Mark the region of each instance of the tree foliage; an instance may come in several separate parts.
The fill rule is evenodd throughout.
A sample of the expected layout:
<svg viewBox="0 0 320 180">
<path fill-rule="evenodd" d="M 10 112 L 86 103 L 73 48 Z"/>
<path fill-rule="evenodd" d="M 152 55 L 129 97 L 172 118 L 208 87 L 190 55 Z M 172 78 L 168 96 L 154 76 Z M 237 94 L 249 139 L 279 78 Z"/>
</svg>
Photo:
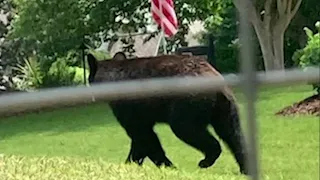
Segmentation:
<svg viewBox="0 0 320 180">
<path fill-rule="evenodd" d="M 14 15 L 5 39 L 5 44 L 2 49 L 6 49 L 6 59 L 10 59 L 11 64 L 22 64 L 13 70 L 21 79 L 25 79 L 25 82 L 32 82 L 34 87 L 48 87 L 47 82 L 53 82 L 53 85 L 70 84 L 73 75 L 68 78 L 70 76 L 64 75 L 60 76 L 60 72 L 51 69 L 54 67 L 64 67 L 64 72 L 72 72 L 66 69 L 78 68 L 81 62 L 81 52 L 79 48 L 85 43 L 88 51 L 91 52 L 100 45 L 101 42 L 105 41 L 118 39 L 117 33 L 146 32 L 152 21 L 150 10 L 150 0 L 119 0 L 115 1 L 103 0 L 52 0 L 48 1 L 40 0 L 10 0 L 14 8 Z M 208 0 L 175 0 L 175 8 L 179 22 L 179 31 L 176 36 L 168 39 L 168 45 L 167 50 L 172 50 L 177 46 L 187 45 L 184 37 L 187 33 L 189 24 L 195 20 L 204 19 L 215 14 L 219 4 Z M 38 78 L 33 78 L 34 72 L 30 65 L 33 58 L 37 60 L 33 65 L 38 64 L 42 72 L 36 73 L 42 76 Z M 18 80 L 22 88 L 19 89 L 27 89 L 31 87 Z M 132 51 L 132 46 L 128 42 L 127 50 Z M 66 79 L 66 83 L 60 82 L 56 79 Z M 130 37 L 122 38 L 123 41 L 130 40 Z M 55 79 L 48 79 L 49 76 L 58 77 Z M 150 36 L 157 35 L 158 31 Z M 41 81 L 34 81 L 34 79 L 40 79 Z M 61 61 L 67 61 L 62 64 Z"/>
<path fill-rule="evenodd" d="M 219 11 L 216 15 L 206 19 L 205 24 L 205 28 L 207 32 L 202 32 L 200 36 L 201 41 L 206 44 L 208 41 L 207 33 L 213 34 L 214 38 L 214 43 L 215 47 L 214 47 L 216 62 L 216 68 L 220 71 L 224 73 L 229 73 L 233 72 L 234 73 L 238 71 L 238 66 L 239 64 L 237 60 L 238 43 L 237 42 L 238 34 L 237 30 L 238 22 L 237 17 L 236 10 L 231 0 L 227 1 L 224 1 L 220 3 Z"/>
<path fill-rule="evenodd" d="M 16 0 L 18 14 L 14 20 L 12 34 L 11 38 L 22 38 L 26 42 L 32 42 L 32 48 L 42 55 L 50 56 L 59 55 L 59 53 L 67 53 L 71 48 L 74 49 L 81 44 L 83 36 L 86 31 L 86 27 L 84 23 L 84 9 L 85 4 L 83 1 L 71 0 L 62 1 L 56 0 L 45 1 L 39 0 Z"/>
<path fill-rule="evenodd" d="M 48 1 L 38 0 L 15 0 L 17 7 L 18 14 L 13 23 L 14 27 L 11 38 L 22 38 L 26 41 L 35 43 L 33 47 L 37 52 L 47 56 L 56 56 L 63 55 L 70 50 L 75 49 L 84 42 L 92 47 L 96 47 L 101 43 L 97 40 L 101 37 L 106 40 L 117 38 L 115 32 L 135 32 L 139 31 L 143 32 L 147 31 L 147 26 L 152 23 L 150 11 L 150 2 L 146 0 L 119 0 L 115 1 L 101 0 L 52 0 Z M 175 0 L 175 7 L 180 26 L 178 34 L 173 38 L 168 40 L 169 45 L 168 47 L 169 51 L 175 44 L 185 45 L 184 36 L 187 32 L 187 25 L 191 22 L 198 19 L 204 19 L 215 13 L 215 9 L 217 4 L 208 0 Z"/>
</svg>

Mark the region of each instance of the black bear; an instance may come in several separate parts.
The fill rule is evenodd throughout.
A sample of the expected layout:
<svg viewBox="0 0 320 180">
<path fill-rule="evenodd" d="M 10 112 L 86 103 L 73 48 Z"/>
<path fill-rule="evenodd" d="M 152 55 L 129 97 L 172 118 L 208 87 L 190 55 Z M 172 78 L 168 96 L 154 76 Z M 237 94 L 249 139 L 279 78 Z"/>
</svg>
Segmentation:
<svg viewBox="0 0 320 180">
<path fill-rule="evenodd" d="M 225 87 L 218 91 L 207 94 L 196 94 L 191 92 L 190 95 L 182 96 L 158 97 L 122 100 L 117 100 L 109 102 L 111 108 L 118 121 L 131 139 L 131 147 L 126 162 L 131 162 L 131 160 L 140 165 L 142 165 L 144 159 L 147 157 L 157 166 L 175 167 L 166 155 L 156 134 L 153 129 L 156 123 L 167 123 L 171 128 L 173 132 L 180 140 L 202 152 L 206 157 L 197 164 L 201 168 L 206 168 L 212 166 L 220 155 L 222 150 L 218 140 L 211 135 L 207 128 L 211 124 L 215 131 L 222 140 L 227 144 L 235 158 L 240 168 L 241 173 L 247 174 L 246 158 L 247 154 L 244 139 L 239 120 L 238 110 L 236 104 L 233 94 L 229 88 Z M 97 61 L 93 55 L 89 54 L 87 58 L 90 69 L 89 80 L 89 84 L 116 81 L 166 77 L 201 76 L 209 76 L 223 78 L 203 57 L 180 55 L 163 55 L 155 57 L 132 58 L 127 59 L 124 53 L 116 53 L 112 60 Z"/>
</svg>

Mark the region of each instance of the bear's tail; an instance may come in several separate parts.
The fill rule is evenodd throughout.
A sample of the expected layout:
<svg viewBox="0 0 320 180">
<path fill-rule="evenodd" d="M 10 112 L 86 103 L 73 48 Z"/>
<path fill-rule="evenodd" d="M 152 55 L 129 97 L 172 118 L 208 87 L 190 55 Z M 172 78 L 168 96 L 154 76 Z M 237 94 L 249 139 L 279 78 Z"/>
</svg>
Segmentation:
<svg viewBox="0 0 320 180">
<path fill-rule="evenodd" d="M 214 113 L 211 123 L 214 129 L 217 134 L 227 145 L 231 151 L 238 164 L 240 168 L 241 173 L 248 174 L 246 161 L 247 159 L 247 150 L 244 136 L 241 127 L 238 109 L 234 100 L 231 96 L 222 92 L 218 92 L 217 95 L 217 101 L 215 106 Z"/>
</svg>

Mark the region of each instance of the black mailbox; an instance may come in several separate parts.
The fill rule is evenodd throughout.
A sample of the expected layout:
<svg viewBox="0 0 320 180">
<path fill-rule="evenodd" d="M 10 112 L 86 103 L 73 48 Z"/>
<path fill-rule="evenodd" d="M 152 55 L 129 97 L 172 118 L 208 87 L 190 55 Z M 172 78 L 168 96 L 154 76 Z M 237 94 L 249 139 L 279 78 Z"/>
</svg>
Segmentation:
<svg viewBox="0 0 320 180">
<path fill-rule="evenodd" d="M 213 37 L 212 35 L 208 35 L 208 46 L 200 46 L 182 47 L 178 48 L 175 53 L 178 54 L 189 54 L 195 56 L 205 56 L 205 57 L 212 66 L 216 67 L 216 64 L 214 54 L 214 42 Z"/>
</svg>

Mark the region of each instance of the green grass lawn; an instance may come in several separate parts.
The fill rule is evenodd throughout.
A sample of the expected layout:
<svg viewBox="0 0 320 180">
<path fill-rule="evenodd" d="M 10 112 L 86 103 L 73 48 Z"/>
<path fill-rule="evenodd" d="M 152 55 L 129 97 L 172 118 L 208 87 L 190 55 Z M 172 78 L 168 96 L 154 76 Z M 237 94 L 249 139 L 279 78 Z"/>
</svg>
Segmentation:
<svg viewBox="0 0 320 180">
<path fill-rule="evenodd" d="M 245 179 L 247 177 L 239 175 L 238 166 L 227 148 L 223 146 L 224 151 L 213 167 L 200 171 L 197 166 L 199 160 L 203 158 L 201 154 L 175 137 L 167 125 L 159 125 L 154 129 L 157 131 L 168 156 L 178 168 L 178 170 L 158 169 L 147 159 L 145 165 L 141 168 L 134 165 L 124 165 L 123 163 L 128 153 L 129 147 L 129 140 L 124 131 L 115 120 L 107 105 L 103 104 L 95 104 L 84 107 L 71 108 L 38 114 L 30 114 L 18 117 L 0 118 L 0 180 L 23 179 L 69 179 L 103 179 L 118 180 L 141 179 L 182 179 L 193 179 L 205 180 L 209 179 L 222 180 Z M 263 179 L 286 180 L 319 180 L 319 117 L 309 116 L 280 117 L 273 114 L 284 107 L 302 99 L 312 94 L 310 86 L 291 86 L 279 88 L 260 88 L 259 98 L 257 104 L 257 113 L 259 137 L 259 146 L 261 171 Z M 244 115 L 243 94 L 237 93 L 242 116 Z"/>
</svg>

